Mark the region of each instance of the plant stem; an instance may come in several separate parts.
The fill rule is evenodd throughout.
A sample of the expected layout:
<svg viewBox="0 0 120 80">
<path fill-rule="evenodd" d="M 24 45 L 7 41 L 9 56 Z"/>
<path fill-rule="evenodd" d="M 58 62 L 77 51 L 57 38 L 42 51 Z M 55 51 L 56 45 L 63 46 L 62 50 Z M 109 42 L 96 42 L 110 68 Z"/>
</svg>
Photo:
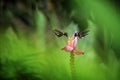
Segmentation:
<svg viewBox="0 0 120 80">
<path fill-rule="evenodd" d="M 75 70 L 74 67 L 74 55 L 73 50 L 70 54 L 70 66 L 72 78 L 73 78 Z"/>
</svg>

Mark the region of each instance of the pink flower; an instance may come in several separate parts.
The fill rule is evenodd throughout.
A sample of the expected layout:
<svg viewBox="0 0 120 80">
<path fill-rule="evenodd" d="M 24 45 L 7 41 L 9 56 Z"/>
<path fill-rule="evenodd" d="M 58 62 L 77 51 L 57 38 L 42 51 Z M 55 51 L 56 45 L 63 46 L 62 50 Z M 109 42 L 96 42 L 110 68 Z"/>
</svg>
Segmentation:
<svg viewBox="0 0 120 80">
<path fill-rule="evenodd" d="M 77 50 L 76 48 L 77 42 L 77 36 L 75 36 L 76 32 L 75 32 L 72 37 L 68 39 L 68 45 L 65 46 L 61 49 L 67 51 L 68 52 L 72 52 L 78 55 L 81 54 L 85 53 L 81 50 Z"/>
</svg>

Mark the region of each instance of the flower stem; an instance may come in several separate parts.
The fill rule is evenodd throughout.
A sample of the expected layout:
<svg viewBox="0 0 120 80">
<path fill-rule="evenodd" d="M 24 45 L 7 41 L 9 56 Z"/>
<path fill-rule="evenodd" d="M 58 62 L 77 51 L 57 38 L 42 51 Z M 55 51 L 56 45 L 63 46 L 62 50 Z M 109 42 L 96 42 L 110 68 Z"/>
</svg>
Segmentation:
<svg viewBox="0 0 120 80">
<path fill-rule="evenodd" d="M 70 54 L 70 66 L 72 78 L 73 78 L 75 70 L 74 67 L 74 55 L 73 50 Z"/>
</svg>

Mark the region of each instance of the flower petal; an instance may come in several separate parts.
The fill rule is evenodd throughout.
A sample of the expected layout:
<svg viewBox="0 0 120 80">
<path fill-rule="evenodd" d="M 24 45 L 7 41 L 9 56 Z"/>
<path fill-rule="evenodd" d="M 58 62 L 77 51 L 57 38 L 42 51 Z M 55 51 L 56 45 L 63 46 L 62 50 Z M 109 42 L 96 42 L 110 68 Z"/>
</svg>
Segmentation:
<svg viewBox="0 0 120 80">
<path fill-rule="evenodd" d="M 71 52 L 73 49 L 74 48 L 68 45 L 64 47 L 61 49 L 69 52 Z"/>
<path fill-rule="evenodd" d="M 77 42 L 77 37 L 74 38 L 73 47 L 76 48 Z"/>
<path fill-rule="evenodd" d="M 73 52 L 78 55 L 83 54 L 85 53 L 81 50 L 78 50 L 74 49 Z"/>
</svg>

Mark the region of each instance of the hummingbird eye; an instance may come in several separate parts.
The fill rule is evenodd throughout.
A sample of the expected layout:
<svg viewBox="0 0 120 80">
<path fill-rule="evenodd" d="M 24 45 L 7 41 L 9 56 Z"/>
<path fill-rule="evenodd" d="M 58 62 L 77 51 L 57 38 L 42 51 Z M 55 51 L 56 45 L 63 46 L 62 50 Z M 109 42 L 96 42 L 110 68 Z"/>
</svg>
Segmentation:
<svg viewBox="0 0 120 80">
<path fill-rule="evenodd" d="M 74 35 L 76 38 L 77 34 L 77 33 L 75 33 Z"/>
</svg>

